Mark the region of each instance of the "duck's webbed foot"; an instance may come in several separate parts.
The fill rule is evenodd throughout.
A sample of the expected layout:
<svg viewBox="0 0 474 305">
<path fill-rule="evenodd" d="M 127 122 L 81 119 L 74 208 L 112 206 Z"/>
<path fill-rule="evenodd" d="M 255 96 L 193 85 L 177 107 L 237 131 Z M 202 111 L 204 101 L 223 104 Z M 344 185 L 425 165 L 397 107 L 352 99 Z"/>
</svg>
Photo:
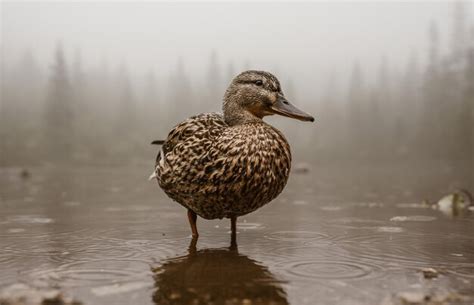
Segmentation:
<svg viewBox="0 0 474 305">
<path fill-rule="evenodd" d="M 196 224 L 197 222 L 197 214 L 193 211 L 189 209 L 188 208 L 187 216 L 188 214 L 188 219 L 191 227 L 192 233 L 193 238 L 197 238 L 199 235 Z"/>
</svg>

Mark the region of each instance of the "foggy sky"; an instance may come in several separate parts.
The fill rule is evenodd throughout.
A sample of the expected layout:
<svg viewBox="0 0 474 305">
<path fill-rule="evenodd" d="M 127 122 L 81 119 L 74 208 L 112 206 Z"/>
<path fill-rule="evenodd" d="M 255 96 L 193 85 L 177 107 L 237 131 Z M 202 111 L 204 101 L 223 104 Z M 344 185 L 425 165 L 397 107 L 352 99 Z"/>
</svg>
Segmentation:
<svg viewBox="0 0 474 305">
<path fill-rule="evenodd" d="M 434 20 L 438 23 L 441 33 L 441 44 L 446 45 L 449 41 L 449 32 L 444 32 L 449 26 L 452 9 L 450 1 L 438 2 L 354 2 L 274 3 L 270 2 L 252 3 L 170 3 L 130 2 L 126 3 L 98 2 L 59 3 L 49 2 L 20 3 L 2 2 L 2 42 L 4 61 L 6 65 L 14 63 L 25 49 L 31 49 L 41 65 L 46 68 L 51 64 L 54 47 L 61 41 L 69 58 L 73 58 L 79 52 L 85 65 L 99 65 L 102 61 L 112 66 L 124 64 L 134 73 L 142 74 L 151 70 L 165 74 L 175 67 L 180 55 L 184 60 L 188 74 L 205 75 L 211 49 L 217 51 L 223 70 L 232 61 L 236 73 L 245 67 L 271 70 L 296 80 L 302 77 L 316 79 L 333 71 L 347 71 L 356 59 L 369 71 L 378 65 L 382 55 L 388 58 L 393 69 L 403 70 L 408 57 L 415 53 L 422 61 L 427 48 L 427 33 L 430 22 Z"/>
</svg>

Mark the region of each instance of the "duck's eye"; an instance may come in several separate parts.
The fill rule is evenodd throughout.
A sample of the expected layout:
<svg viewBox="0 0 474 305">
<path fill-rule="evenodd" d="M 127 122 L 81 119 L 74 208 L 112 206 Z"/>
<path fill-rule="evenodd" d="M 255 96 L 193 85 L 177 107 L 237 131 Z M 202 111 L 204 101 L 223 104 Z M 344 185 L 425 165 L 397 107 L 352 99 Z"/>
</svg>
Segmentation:
<svg viewBox="0 0 474 305">
<path fill-rule="evenodd" d="M 263 85 L 263 81 L 262 80 L 259 80 L 255 81 L 255 84 L 258 86 L 262 86 Z"/>
</svg>

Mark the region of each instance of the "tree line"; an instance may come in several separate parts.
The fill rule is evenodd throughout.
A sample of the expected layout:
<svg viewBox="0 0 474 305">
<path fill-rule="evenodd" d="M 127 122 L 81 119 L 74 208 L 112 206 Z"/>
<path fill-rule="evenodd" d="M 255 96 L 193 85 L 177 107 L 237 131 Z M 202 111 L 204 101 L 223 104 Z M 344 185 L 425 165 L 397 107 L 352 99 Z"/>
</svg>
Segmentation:
<svg viewBox="0 0 474 305">
<path fill-rule="evenodd" d="M 140 86 L 136 86 L 125 65 L 112 70 L 106 63 L 86 69 L 79 52 L 71 60 L 66 57 L 62 46 L 58 43 L 48 73 L 39 68 L 32 50 L 26 52 L 18 63 L 6 65 L 2 63 L 3 69 L 0 118 L 0 166 L 21 166 L 53 163 L 114 165 L 150 161 L 150 140 L 166 136 L 167 131 L 180 120 L 195 113 L 220 110 L 220 103 L 226 86 L 237 71 L 231 63 L 223 67 L 216 52 L 211 53 L 205 75 L 198 80 L 187 72 L 184 59 L 179 59 L 175 68 L 166 78 L 159 78 L 152 72 L 145 76 Z M 472 164 L 474 152 L 474 26 L 468 18 L 462 5 L 454 5 L 451 34 L 448 51 L 442 51 L 439 30 L 434 21 L 427 29 L 428 48 L 425 52 L 427 61 L 422 63 L 414 52 L 402 72 L 392 71 L 388 58 L 382 58 L 374 81 L 370 81 L 363 63 L 355 62 L 347 85 L 341 85 L 336 75 L 329 76 L 316 104 L 308 103 L 309 97 L 301 96 L 301 108 L 317 114 L 318 131 L 292 128 L 290 123 L 282 123 L 289 140 L 304 147 L 304 157 L 309 160 L 330 161 L 348 160 L 362 162 L 430 159 L 435 160 L 460 160 Z M 296 89 L 290 80 L 282 85 L 292 95 Z"/>
</svg>

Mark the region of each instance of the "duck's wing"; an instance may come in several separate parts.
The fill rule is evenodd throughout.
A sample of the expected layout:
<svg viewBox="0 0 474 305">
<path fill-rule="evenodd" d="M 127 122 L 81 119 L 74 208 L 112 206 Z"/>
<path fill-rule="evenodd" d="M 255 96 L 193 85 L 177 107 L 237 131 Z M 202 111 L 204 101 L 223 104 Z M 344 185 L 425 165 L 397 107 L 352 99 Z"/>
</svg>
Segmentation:
<svg viewBox="0 0 474 305">
<path fill-rule="evenodd" d="M 183 176 L 186 173 L 192 172 L 196 173 L 201 170 L 205 163 L 206 158 L 210 158 L 209 154 L 213 154 L 211 148 L 216 137 L 218 137 L 228 125 L 225 122 L 222 115 L 218 113 L 204 113 L 190 118 L 179 124 L 171 130 L 166 140 L 164 141 L 156 159 L 154 175 L 150 176 L 152 178 L 157 177 L 162 179 L 162 185 L 176 182 L 183 183 L 191 178 L 192 174 L 187 177 Z"/>
</svg>

